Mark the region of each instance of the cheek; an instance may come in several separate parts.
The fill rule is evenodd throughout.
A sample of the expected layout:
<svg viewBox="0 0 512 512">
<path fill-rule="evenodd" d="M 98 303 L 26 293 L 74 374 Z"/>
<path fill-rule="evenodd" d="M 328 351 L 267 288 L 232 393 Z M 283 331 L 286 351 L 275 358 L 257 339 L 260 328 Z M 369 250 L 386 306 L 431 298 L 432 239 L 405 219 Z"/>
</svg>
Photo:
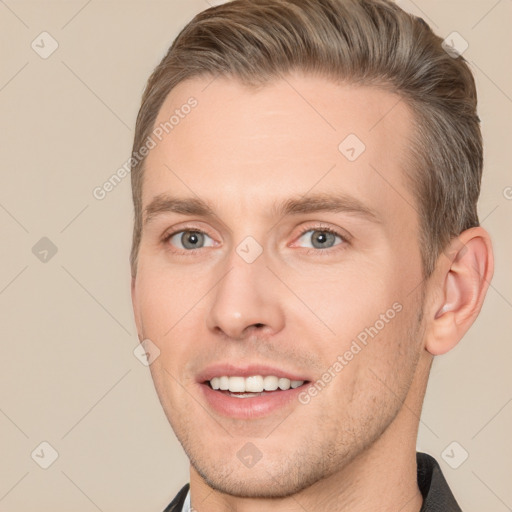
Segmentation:
<svg viewBox="0 0 512 512">
<path fill-rule="evenodd" d="M 326 267 L 315 270 L 315 274 L 304 275 L 292 282 L 291 286 L 302 303 L 297 305 L 295 313 L 304 316 L 304 303 L 325 325 L 317 323 L 326 332 L 338 340 L 346 340 L 347 336 L 354 336 L 379 319 L 379 315 L 389 309 L 396 299 L 392 283 L 382 275 L 382 270 L 371 264 L 359 265 L 346 265 L 342 268 Z M 311 321 L 312 317 L 308 312 L 305 319 Z"/>
<path fill-rule="evenodd" d="M 343 370 L 338 373 L 353 376 L 359 372 L 367 373 L 369 365 L 386 374 L 396 371 L 396 367 L 402 361 L 411 360 L 415 354 L 411 350 L 414 346 L 414 342 L 411 338 L 411 327 L 415 322 L 417 312 L 413 304 L 413 296 L 409 295 L 410 289 L 401 282 L 396 271 L 389 268 L 386 273 L 374 264 L 367 264 L 364 271 L 354 269 L 335 275 L 317 276 L 321 279 L 302 280 L 302 283 L 296 282 L 297 294 L 317 317 L 318 321 L 312 322 L 313 316 L 298 305 L 293 314 L 302 323 L 301 331 L 310 333 L 315 345 L 314 350 L 321 355 L 323 364 L 328 368 L 341 359 Z"/>
<path fill-rule="evenodd" d="M 385 423 L 385 417 L 392 418 L 405 398 L 412 381 L 419 353 L 415 341 L 414 317 L 403 309 L 387 322 L 380 319 L 369 321 L 366 327 L 361 330 L 355 329 L 339 346 L 339 351 L 332 350 L 332 361 L 336 353 L 340 354 L 343 368 L 335 379 L 333 390 L 340 410 L 353 411 L 349 414 L 359 415 L 362 422 L 365 416 L 369 426 L 377 418 Z"/>
<path fill-rule="evenodd" d="M 140 316 L 142 323 L 142 333 L 144 337 L 149 339 L 158 347 L 160 354 L 150 368 L 157 389 L 173 388 L 175 384 L 175 379 L 181 382 L 186 378 L 186 363 L 195 352 L 194 341 L 203 336 L 200 330 L 205 326 L 205 295 L 209 284 L 183 271 L 175 272 L 155 266 L 153 268 L 146 264 L 138 276 L 137 295 Z"/>
<path fill-rule="evenodd" d="M 197 282 L 180 272 L 172 273 L 168 271 L 146 265 L 138 277 L 137 288 L 137 296 L 140 313 L 145 329 L 158 337 L 165 334 L 198 303 L 202 295 Z"/>
</svg>

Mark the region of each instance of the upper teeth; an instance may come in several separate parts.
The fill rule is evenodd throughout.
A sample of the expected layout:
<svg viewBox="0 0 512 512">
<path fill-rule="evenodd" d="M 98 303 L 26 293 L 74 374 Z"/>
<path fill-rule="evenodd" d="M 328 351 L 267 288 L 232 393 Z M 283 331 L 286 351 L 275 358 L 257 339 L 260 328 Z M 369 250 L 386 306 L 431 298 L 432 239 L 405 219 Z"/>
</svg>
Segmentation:
<svg viewBox="0 0 512 512">
<path fill-rule="evenodd" d="M 248 377 L 232 376 L 227 376 L 215 377 L 210 380 L 211 387 L 215 390 L 228 390 L 231 392 L 254 392 L 273 391 L 278 389 L 285 390 L 292 388 L 296 388 L 302 385 L 306 381 L 298 381 L 285 378 L 279 378 L 276 376 L 266 376 L 257 375 Z"/>
</svg>

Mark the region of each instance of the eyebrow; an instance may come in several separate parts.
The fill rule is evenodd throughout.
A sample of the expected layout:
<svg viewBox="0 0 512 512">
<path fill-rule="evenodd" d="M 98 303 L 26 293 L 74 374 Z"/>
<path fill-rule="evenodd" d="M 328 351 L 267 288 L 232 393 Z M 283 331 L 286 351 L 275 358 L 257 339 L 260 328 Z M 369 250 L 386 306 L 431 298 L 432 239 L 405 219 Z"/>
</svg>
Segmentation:
<svg viewBox="0 0 512 512">
<path fill-rule="evenodd" d="M 274 203 L 271 207 L 268 215 L 272 217 L 280 217 L 321 212 L 344 213 L 353 214 L 369 221 L 380 223 L 381 219 L 378 213 L 355 197 L 344 194 L 316 193 L 288 199 L 280 203 Z M 144 226 L 157 217 L 169 213 L 173 213 L 203 217 L 218 217 L 212 205 L 202 199 L 195 197 L 179 198 L 164 194 L 156 195 L 144 210 Z"/>
</svg>

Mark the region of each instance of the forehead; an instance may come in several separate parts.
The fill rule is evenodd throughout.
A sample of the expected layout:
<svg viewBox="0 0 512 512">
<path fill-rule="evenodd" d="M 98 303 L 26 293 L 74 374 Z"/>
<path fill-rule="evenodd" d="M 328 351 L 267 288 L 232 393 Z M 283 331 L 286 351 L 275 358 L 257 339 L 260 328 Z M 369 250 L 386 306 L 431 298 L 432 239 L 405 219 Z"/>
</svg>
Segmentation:
<svg viewBox="0 0 512 512">
<path fill-rule="evenodd" d="M 198 78 L 182 82 L 169 94 L 159 112 L 154 128 L 161 131 L 146 159 L 142 199 L 144 207 L 157 195 L 164 193 L 187 196 L 195 195 L 209 202 L 217 200 L 221 207 L 224 198 L 245 213 L 257 207 L 266 208 L 265 204 L 309 192 L 338 192 L 356 197 L 391 216 L 415 213 L 413 196 L 405 176 L 409 154 L 408 147 L 414 124 L 410 110 L 400 97 L 377 87 L 333 83 L 324 78 L 293 74 L 258 88 L 250 88 L 233 79 L 225 78 Z"/>
</svg>

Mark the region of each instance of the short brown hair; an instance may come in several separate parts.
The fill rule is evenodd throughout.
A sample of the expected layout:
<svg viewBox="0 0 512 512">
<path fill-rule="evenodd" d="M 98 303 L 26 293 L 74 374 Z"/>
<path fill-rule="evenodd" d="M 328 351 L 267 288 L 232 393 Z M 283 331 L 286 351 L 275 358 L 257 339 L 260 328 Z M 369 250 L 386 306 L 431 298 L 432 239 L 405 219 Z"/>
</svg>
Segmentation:
<svg viewBox="0 0 512 512">
<path fill-rule="evenodd" d="M 152 132 L 161 106 L 171 90 L 183 80 L 204 76 L 233 78 L 248 86 L 260 86 L 295 70 L 316 74 L 338 82 L 369 85 L 384 88 L 399 95 L 410 107 L 415 117 L 415 133 L 411 135 L 410 168 L 407 173 L 415 196 L 420 225 L 419 241 L 425 278 L 432 273 L 439 255 L 450 241 L 466 229 L 479 225 L 476 204 L 479 196 L 483 162 L 483 151 L 474 78 L 464 58 L 447 53 L 442 46 L 442 41 L 423 20 L 407 13 L 389 0 L 234 0 L 199 13 L 182 30 L 148 80 L 136 122 L 133 152 L 137 152 Z M 144 159 L 137 160 L 131 171 L 132 190 L 134 206 L 134 226 L 131 256 L 132 276 L 136 273 L 142 226 L 142 192 Z"/>
</svg>

